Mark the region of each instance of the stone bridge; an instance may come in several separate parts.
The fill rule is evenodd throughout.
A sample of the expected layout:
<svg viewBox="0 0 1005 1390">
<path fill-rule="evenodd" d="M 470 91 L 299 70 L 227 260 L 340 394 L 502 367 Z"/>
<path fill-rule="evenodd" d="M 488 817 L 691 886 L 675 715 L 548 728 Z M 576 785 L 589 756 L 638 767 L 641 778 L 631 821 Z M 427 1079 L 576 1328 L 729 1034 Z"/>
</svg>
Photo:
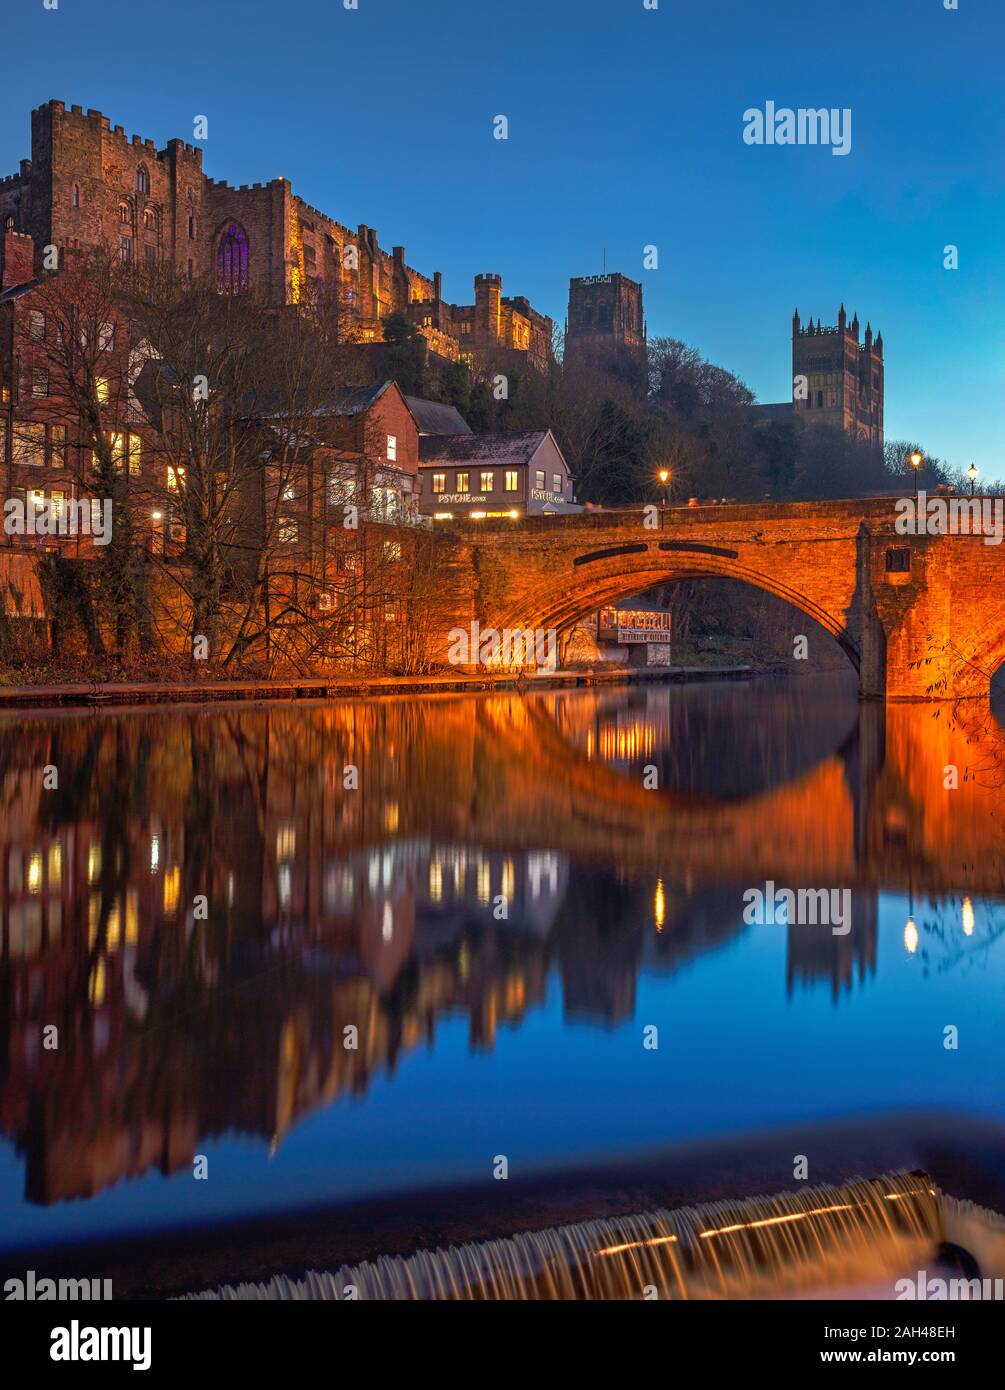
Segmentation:
<svg viewBox="0 0 1005 1390">
<path fill-rule="evenodd" d="M 989 545 L 981 535 L 905 536 L 895 530 L 895 497 L 830 502 L 672 508 L 657 516 L 658 529 L 647 529 L 643 510 L 439 523 L 438 658 L 448 661 L 449 633 L 477 622 L 482 629 L 556 629 L 561 644 L 578 621 L 598 608 L 659 584 L 710 577 L 732 579 L 769 592 L 815 620 L 837 640 L 857 672 L 862 698 L 919 700 L 987 696 L 992 673 L 1005 661 L 1005 599 L 1002 546 Z"/>
</svg>

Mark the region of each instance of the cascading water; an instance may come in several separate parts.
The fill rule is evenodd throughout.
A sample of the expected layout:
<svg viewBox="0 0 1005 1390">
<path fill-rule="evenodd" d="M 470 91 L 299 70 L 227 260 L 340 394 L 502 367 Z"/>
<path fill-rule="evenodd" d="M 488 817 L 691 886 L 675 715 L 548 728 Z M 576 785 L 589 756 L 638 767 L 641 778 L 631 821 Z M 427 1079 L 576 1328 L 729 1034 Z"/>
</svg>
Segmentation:
<svg viewBox="0 0 1005 1390">
<path fill-rule="evenodd" d="M 187 1297 L 232 1300 L 569 1300 L 758 1298 L 797 1295 L 831 1286 L 891 1286 L 897 1275 L 930 1264 L 946 1233 L 946 1202 L 955 1216 L 957 1230 L 986 1215 L 989 1238 L 1005 1246 L 1005 1223 L 985 1212 L 944 1198 L 924 1173 L 901 1174 L 761 1198 L 602 1219 L 400 1257 L 387 1256 L 329 1272 L 309 1271 L 302 1280 L 278 1276 L 265 1283 L 231 1285 Z"/>
</svg>

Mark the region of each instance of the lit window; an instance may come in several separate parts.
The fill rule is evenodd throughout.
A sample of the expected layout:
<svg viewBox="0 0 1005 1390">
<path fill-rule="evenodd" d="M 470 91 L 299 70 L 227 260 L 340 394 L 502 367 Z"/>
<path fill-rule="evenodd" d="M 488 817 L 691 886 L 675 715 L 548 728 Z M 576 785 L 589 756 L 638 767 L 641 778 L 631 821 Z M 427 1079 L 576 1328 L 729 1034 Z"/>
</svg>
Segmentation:
<svg viewBox="0 0 1005 1390">
<path fill-rule="evenodd" d="M 279 863 L 292 861 L 296 854 L 296 826 L 291 824 L 284 824 L 278 828 L 276 838 L 276 858 Z"/>
<path fill-rule="evenodd" d="M 50 495 L 51 513 L 53 518 L 58 525 L 62 525 L 65 509 L 65 492 L 61 490 L 53 490 Z"/>
<path fill-rule="evenodd" d="M 401 557 L 401 544 L 397 541 L 385 541 L 383 547 L 383 552 L 385 560 L 390 561 L 398 561 Z"/>
<path fill-rule="evenodd" d="M 467 471 L 459 472 L 456 475 L 456 491 L 460 493 L 469 492 L 469 474 Z"/>
<path fill-rule="evenodd" d="M 280 543 L 289 544 L 295 543 L 298 539 L 298 525 L 296 520 L 285 518 L 280 520 L 278 528 L 278 536 Z"/>
<path fill-rule="evenodd" d="M 535 487 L 539 489 L 544 489 L 546 484 L 545 481 L 545 470 L 535 470 Z"/>
<path fill-rule="evenodd" d="M 131 217 L 130 209 L 127 203 L 121 203 L 119 207 L 119 221 L 123 224 L 129 224 Z"/>
<path fill-rule="evenodd" d="M 505 491 L 510 492 L 516 492 L 518 489 L 518 470 L 507 470 L 505 473 Z"/>
<path fill-rule="evenodd" d="M 387 459 L 391 461 L 396 461 L 397 441 L 397 436 L 387 435 Z"/>
<path fill-rule="evenodd" d="M 185 479 L 185 467 L 168 465 L 167 468 L 167 486 L 170 491 L 178 491 L 184 485 Z"/>
<path fill-rule="evenodd" d="M 145 229 L 152 231 L 155 227 L 155 215 L 152 209 L 148 208 L 144 210 L 143 219 Z"/>
<path fill-rule="evenodd" d="M 50 452 L 51 466 L 55 468 L 64 468 L 66 461 L 66 426 L 61 424 L 53 424 L 50 428 Z"/>
<path fill-rule="evenodd" d="M 434 494 L 439 493 L 444 493 L 446 489 L 445 479 L 446 477 L 445 473 L 433 473 L 432 478 L 432 491 Z"/>
<path fill-rule="evenodd" d="M 43 424 L 28 423 L 16 425 L 13 454 L 15 464 L 34 466 L 44 466 L 45 458 L 45 428 Z"/>
<path fill-rule="evenodd" d="M 480 492 L 491 492 L 494 487 L 494 475 L 493 471 L 482 471 L 480 475 Z"/>
<path fill-rule="evenodd" d="M 108 379 L 104 377 L 97 377 L 95 383 L 95 391 L 97 401 L 102 404 L 107 403 L 109 396 L 109 386 Z"/>
</svg>

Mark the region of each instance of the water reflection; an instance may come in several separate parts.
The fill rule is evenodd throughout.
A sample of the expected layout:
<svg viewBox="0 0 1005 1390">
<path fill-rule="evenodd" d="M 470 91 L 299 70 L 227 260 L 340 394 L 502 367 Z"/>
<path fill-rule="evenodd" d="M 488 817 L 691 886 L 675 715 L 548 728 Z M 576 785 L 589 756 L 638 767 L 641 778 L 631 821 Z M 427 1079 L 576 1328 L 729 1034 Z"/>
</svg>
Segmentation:
<svg viewBox="0 0 1005 1390">
<path fill-rule="evenodd" d="M 275 1153 L 296 1122 L 346 1096 L 362 1097 L 450 1020 L 464 1016 L 472 1052 L 492 1052 L 500 1032 L 546 1010 L 551 980 L 559 982 L 562 1024 L 613 1029 L 637 1018 L 640 980 L 673 980 L 752 932 L 740 915 L 743 888 L 764 883 L 853 888 L 851 932 L 784 926 L 784 995 L 819 992 L 829 1008 L 876 976 L 883 902 L 907 899 L 900 953 L 929 978 L 989 965 L 1005 921 L 994 900 L 1003 888 L 995 723 L 971 708 L 966 729 L 922 706 L 858 707 L 853 693 L 809 683 L 359 703 L 9 718 L 0 723 L 0 861 L 2 916 L 0 1127 L 20 1156 L 27 1200 L 42 1206 L 99 1193 L 127 1177 L 184 1170 L 206 1140 L 232 1132 L 261 1137 Z M 946 788 L 945 768 L 960 766 L 959 788 Z M 645 789 L 644 768 L 658 769 L 659 789 Z M 57 768 L 59 786 L 47 790 L 43 769 Z M 747 987 L 741 972 L 729 985 L 739 998 Z M 20 1196 L 0 1191 L 9 1210 Z"/>
</svg>

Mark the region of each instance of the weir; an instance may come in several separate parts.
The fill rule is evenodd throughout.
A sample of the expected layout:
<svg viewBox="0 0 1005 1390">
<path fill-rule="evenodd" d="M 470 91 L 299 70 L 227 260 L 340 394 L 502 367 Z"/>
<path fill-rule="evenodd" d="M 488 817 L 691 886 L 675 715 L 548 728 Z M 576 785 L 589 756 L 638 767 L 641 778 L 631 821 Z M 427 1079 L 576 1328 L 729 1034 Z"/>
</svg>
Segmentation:
<svg viewBox="0 0 1005 1390">
<path fill-rule="evenodd" d="M 766 1298 L 867 1287 L 892 1297 L 896 1279 L 937 1265 L 939 1248 L 948 1243 L 968 1250 L 987 1276 L 1005 1264 L 1005 1219 L 942 1195 L 928 1176 L 915 1171 L 758 1198 L 606 1218 L 400 1257 L 386 1257 L 327 1272 L 308 1271 L 302 1280 L 280 1275 L 265 1283 L 242 1283 L 186 1296 L 206 1300 L 373 1300 L 418 1301 L 709 1299 Z"/>
</svg>

